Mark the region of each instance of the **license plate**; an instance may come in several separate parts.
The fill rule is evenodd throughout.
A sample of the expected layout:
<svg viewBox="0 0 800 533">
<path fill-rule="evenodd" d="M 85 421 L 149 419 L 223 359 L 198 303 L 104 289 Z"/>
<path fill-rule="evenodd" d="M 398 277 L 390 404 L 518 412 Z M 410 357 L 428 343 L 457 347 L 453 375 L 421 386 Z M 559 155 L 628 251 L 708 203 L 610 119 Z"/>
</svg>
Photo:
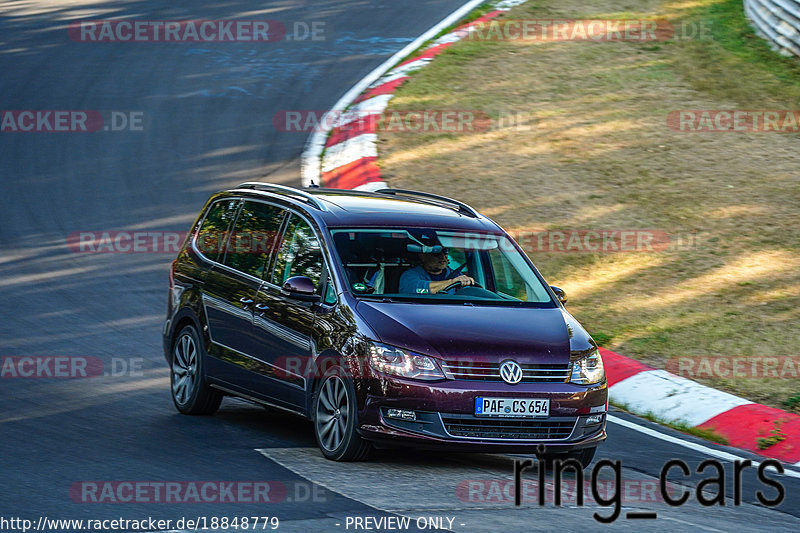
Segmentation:
<svg viewBox="0 0 800 533">
<path fill-rule="evenodd" d="M 482 416 L 507 417 L 545 417 L 549 416 L 549 399 L 513 398 L 501 398 L 477 397 L 475 403 L 475 416 Z"/>
</svg>

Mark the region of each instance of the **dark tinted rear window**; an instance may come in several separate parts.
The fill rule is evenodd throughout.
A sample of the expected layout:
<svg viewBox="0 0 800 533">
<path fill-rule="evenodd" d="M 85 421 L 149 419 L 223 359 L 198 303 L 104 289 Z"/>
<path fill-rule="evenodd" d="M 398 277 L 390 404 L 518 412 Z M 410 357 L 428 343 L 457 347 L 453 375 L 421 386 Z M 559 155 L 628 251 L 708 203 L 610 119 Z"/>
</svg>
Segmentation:
<svg viewBox="0 0 800 533">
<path fill-rule="evenodd" d="M 237 209 L 240 202 L 238 199 L 228 199 L 216 202 L 209 207 L 208 211 L 196 238 L 196 246 L 205 257 L 216 262 L 220 251 L 226 241 L 229 229 L 236 215 Z"/>
<path fill-rule="evenodd" d="M 258 278 L 262 278 L 267 264 L 270 262 L 282 221 L 285 215 L 285 211 L 278 207 L 259 202 L 245 201 L 242 207 L 229 240 L 223 264 L 242 272 Z"/>
</svg>

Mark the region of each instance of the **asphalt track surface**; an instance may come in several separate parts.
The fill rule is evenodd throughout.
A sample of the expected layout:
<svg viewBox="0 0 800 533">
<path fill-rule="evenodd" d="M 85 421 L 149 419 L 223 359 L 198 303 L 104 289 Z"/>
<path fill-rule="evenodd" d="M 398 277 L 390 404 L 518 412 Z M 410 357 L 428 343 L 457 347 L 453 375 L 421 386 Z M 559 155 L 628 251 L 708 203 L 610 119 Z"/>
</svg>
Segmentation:
<svg viewBox="0 0 800 533">
<path fill-rule="evenodd" d="M 178 416 L 171 403 L 160 342 L 170 254 L 81 254 L 68 250 L 66 236 L 77 231 L 185 231 L 210 193 L 246 180 L 261 179 L 290 184 L 299 183 L 299 156 L 308 134 L 276 131 L 271 119 L 277 111 L 290 109 L 325 110 L 365 74 L 459 6 L 461 0 L 279 1 L 123 1 L 5 1 L 0 10 L 0 108 L 8 110 L 115 110 L 143 112 L 143 131 L 80 133 L 0 133 L 0 356 L 89 356 L 101 359 L 107 374 L 89 379 L 0 379 L 0 517 L 80 519 L 278 516 L 283 531 L 347 531 L 347 518 L 372 516 L 451 517 L 454 531 L 642 529 L 697 531 L 757 531 L 800 530 L 800 478 L 776 476 L 786 491 L 778 510 L 755 504 L 757 489 L 772 499 L 776 491 L 756 481 L 752 469 L 745 472 L 742 505 L 733 505 L 732 463 L 722 460 L 727 476 L 725 506 L 700 507 L 694 498 L 678 509 L 641 497 L 634 486 L 618 521 L 603 527 L 591 517 L 598 504 L 540 507 L 527 499 L 520 508 L 497 494 L 491 483 L 511 480 L 511 458 L 500 456 L 381 451 L 370 463 L 344 465 L 325 461 L 315 452 L 311 424 L 235 400 L 225 400 L 217 416 L 205 418 Z M 325 40 L 269 43 L 77 43 L 68 39 L 67 22 L 82 18 L 170 20 L 201 19 L 268 19 L 324 23 Z M 271 503 L 83 503 L 70 488 L 83 481 L 268 481 L 281 483 L 288 493 Z M 686 461 L 693 470 L 708 454 L 649 436 L 619 424 L 609 424 L 610 438 L 597 455 L 622 462 L 622 480 L 635 483 L 656 481 L 663 464 L 674 457 Z M 722 448 L 618 412 L 616 416 L 717 450 Z M 647 509 L 659 513 L 656 521 L 625 520 L 625 512 Z M 688 478 L 670 477 L 691 488 L 714 471 Z M 470 481 L 480 481 L 487 490 L 463 491 Z M 534 480 L 536 468 L 522 476 Z M 742 458 L 753 455 L 728 449 Z"/>
</svg>

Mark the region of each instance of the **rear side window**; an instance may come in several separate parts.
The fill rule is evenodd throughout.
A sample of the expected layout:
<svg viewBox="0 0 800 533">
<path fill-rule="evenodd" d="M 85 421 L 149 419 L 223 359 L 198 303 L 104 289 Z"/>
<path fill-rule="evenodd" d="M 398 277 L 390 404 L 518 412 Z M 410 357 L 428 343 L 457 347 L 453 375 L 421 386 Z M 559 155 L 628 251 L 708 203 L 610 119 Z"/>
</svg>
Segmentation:
<svg viewBox="0 0 800 533">
<path fill-rule="evenodd" d="M 223 246 L 227 239 L 228 232 L 231 225 L 235 218 L 240 201 L 237 199 L 227 199 L 216 202 L 210 206 L 196 237 L 195 245 L 203 256 L 211 260 L 216 261 Z"/>
<path fill-rule="evenodd" d="M 229 240 L 223 264 L 246 274 L 262 279 L 266 268 L 270 262 L 285 213 L 281 208 L 259 202 L 245 201 L 242 207 Z"/>
<path fill-rule="evenodd" d="M 318 290 L 322 275 L 323 267 L 323 258 L 319 242 L 308 223 L 296 215 L 291 215 L 282 244 L 276 258 L 276 262 L 270 281 L 274 284 L 280 286 L 290 277 L 297 276 L 305 276 L 311 279 Z"/>
</svg>

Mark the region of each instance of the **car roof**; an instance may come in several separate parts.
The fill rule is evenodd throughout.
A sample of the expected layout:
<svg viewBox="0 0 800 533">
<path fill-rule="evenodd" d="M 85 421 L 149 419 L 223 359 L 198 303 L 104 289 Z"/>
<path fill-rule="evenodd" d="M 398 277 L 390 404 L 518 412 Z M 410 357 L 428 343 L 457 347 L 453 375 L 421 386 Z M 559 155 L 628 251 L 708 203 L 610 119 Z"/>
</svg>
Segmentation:
<svg viewBox="0 0 800 533">
<path fill-rule="evenodd" d="M 300 189 L 265 183 L 250 182 L 225 192 L 247 197 L 277 200 L 301 209 L 322 225 L 333 228 L 338 227 L 432 227 L 465 231 L 497 232 L 502 231 L 497 224 L 465 204 L 449 198 L 416 191 L 385 189 L 376 192 L 346 189 L 338 189 L 311 187 Z"/>
</svg>

